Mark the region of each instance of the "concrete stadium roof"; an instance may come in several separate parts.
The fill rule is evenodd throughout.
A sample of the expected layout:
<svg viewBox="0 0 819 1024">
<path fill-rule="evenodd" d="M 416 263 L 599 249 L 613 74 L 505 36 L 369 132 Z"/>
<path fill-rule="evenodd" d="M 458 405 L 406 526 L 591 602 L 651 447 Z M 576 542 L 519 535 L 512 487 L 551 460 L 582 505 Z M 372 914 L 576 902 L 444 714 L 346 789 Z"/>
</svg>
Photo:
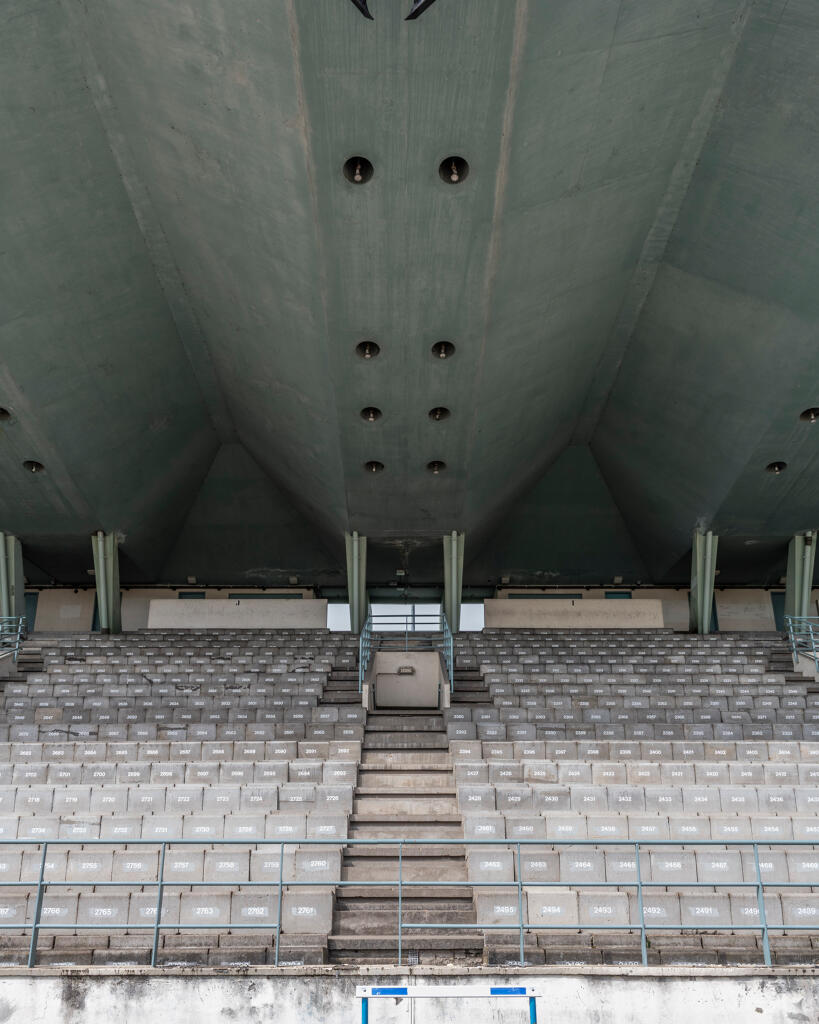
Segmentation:
<svg viewBox="0 0 819 1024">
<path fill-rule="evenodd" d="M 121 531 L 122 581 L 213 582 L 343 584 L 343 531 L 357 529 L 371 538 L 371 576 L 387 580 L 402 565 L 415 581 L 440 580 L 440 534 L 467 531 L 465 583 L 478 586 L 508 575 L 516 582 L 685 582 L 693 528 L 700 523 L 720 534 L 720 582 L 777 582 L 790 534 L 819 525 L 819 427 L 799 417 L 819 399 L 819 4 L 803 0 L 440 0 L 409 22 L 410 0 L 370 0 L 370 21 L 348 0 L 48 0 L 6 0 L 0 37 L 0 262 L 0 460 L 0 527 L 23 538 L 30 581 L 88 582 L 91 530 Z M 345 179 L 344 161 L 360 156 L 373 163 L 373 178 L 359 185 Z M 457 185 L 441 180 L 439 164 L 453 155 L 469 162 Z M 377 359 L 360 359 L 355 346 L 368 339 L 381 347 Z M 441 339 L 456 345 L 451 359 L 431 354 Z M 359 414 L 373 405 L 383 413 L 373 424 Z"/>
</svg>

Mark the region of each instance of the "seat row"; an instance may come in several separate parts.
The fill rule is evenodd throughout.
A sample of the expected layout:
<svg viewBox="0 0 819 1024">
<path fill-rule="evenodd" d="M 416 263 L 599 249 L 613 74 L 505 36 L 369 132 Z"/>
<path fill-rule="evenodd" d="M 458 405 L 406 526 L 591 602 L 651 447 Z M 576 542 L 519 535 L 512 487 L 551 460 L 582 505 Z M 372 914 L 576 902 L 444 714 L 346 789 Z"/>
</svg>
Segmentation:
<svg viewBox="0 0 819 1024">
<path fill-rule="evenodd" d="M 0 743 L 0 766 L 6 763 L 74 763 L 87 764 L 138 761 L 290 761 L 298 759 L 359 761 L 361 756 L 361 740 L 267 740 L 261 739 L 242 741 L 87 741 L 52 743 Z"/>
<path fill-rule="evenodd" d="M 286 722 L 235 723 L 193 722 L 188 724 L 160 723 L 122 723 L 110 724 L 82 723 L 54 725 L 23 724 L 0 727 L 0 748 L 8 741 L 13 745 L 63 744 L 84 740 L 158 741 L 179 742 L 232 741 L 250 739 L 267 740 L 362 741 L 364 725 L 353 723 L 320 723 Z"/>
<path fill-rule="evenodd" d="M 558 741 L 547 740 L 528 742 L 451 741 L 449 747 L 453 762 L 530 760 L 575 761 L 651 761 L 782 762 L 819 763 L 819 742 L 739 742 L 627 741 L 618 742 Z M 2 745 L 0 745 L 0 759 L 4 759 Z"/>
<path fill-rule="evenodd" d="M 11 786 L 95 786 L 118 783 L 130 785 L 154 783 L 166 786 L 184 784 L 205 786 L 261 783 L 268 784 L 297 783 L 356 784 L 357 762 L 324 759 L 315 761 L 306 758 L 292 761 L 201 761 L 197 760 L 100 762 L 85 764 L 74 762 L 39 763 L 29 762 L 0 764 L 0 788 Z"/>
<path fill-rule="evenodd" d="M 480 762 L 460 761 L 454 765 L 455 783 L 472 785 L 523 782 L 571 785 L 584 784 L 604 786 L 622 785 L 645 786 L 772 786 L 791 785 L 814 786 L 819 784 L 819 765 L 813 762 L 701 762 L 649 761 L 611 762 L 552 761 L 526 759 L 520 760 Z M 45 781 L 38 775 L 26 776 L 27 766 L 21 765 L 15 769 L 15 783 L 31 783 Z"/>
<path fill-rule="evenodd" d="M 61 839 L 80 841 L 100 839 L 115 843 L 125 843 L 139 839 L 166 841 L 189 839 L 211 843 L 223 839 L 253 841 L 265 840 L 324 839 L 340 840 L 347 838 L 347 813 L 322 810 L 305 802 L 286 805 L 293 811 L 252 812 L 231 814 L 117 814 L 64 816 L 30 815 L 0 817 L 0 843 L 12 840 L 57 841 Z M 300 807 L 303 813 L 292 813 Z"/>
<path fill-rule="evenodd" d="M 526 723 L 481 723 L 476 730 L 476 738 L 480 741 L 504 740 L 513 741 L 534 739 L 549 740 L 590 740 L 602 742 L 608 740 L 687 740 L 693 743 L 710 740 L 729 742 L 736 741 L 768 741 L 773 740 L 814 742 L 819 740 L 819 723 L 762 722 L 758 723 L 665 723 L 661 722 L 595 723 L 567 723 L 555 724 L 530 722 Z M 446 728 L 448 733 L 474 723 L 454 723 Z"/>
</svg>

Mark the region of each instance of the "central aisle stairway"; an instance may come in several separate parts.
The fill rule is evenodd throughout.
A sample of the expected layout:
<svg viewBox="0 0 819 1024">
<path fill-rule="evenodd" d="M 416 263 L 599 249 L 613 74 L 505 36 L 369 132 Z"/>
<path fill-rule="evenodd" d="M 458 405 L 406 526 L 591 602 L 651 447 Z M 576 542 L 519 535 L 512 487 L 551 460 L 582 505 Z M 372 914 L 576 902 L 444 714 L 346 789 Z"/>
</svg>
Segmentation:
<svg viewBox="0 0 819 1024">
<path fill-rule="evenodd" d="M 443 716 L 435 710 L 395 708 L 368 712 L 359 776 L 349 828 L 350 839 L 462 839 L 463 833 Z M 364 845 L 345 848 L 341 879 L 362 884 L 341 887 L 337 893 L 332 934 L 328 946 L 332 963 L 359 963 L 364 954 L 368 963 L 394 963 L 398 952 L 398 887 L 371 884 L 398 879 L 411 882 L 452 883 L 403 888 L 402 917 L 404 924 L 475 924 L 476 918 L 462 845 L 403 846 L 400 865 L 397 845 Z M 456 929 L 414 928 L 403 931 L 402 950 L 404 963 L 481 963 L 484 945 L 482 932 Z"/>
</svg>

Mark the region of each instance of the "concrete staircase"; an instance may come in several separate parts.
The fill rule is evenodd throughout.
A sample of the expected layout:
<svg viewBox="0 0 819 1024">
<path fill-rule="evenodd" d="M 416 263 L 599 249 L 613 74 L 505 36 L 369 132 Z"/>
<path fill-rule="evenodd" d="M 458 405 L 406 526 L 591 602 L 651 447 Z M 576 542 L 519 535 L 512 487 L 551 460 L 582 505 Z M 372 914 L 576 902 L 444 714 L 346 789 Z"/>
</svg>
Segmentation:
<svg viewBox="0 0 819 1024">
<path fill-rule="evenodd" d="M 442 715 L 426 710 L 396 708 L 369 712 L 349 834 L 354 839 L 459 839 L 464 837 Z M 342 867 L 342 880 L 362 883 L 337 890 L 333 928 L 328 944 L 331 963 L 395 963 L 398 947 L 398 886 L 373 884 L 399 878 L 399 854 L 398 845 L 363 845 L 345 849 Z M 403 847 L 400 868 L 403 881 L 447 883 L 404 888 L 402 900 L 402 919 L 405 924 L 433 925 L 438 923 L 475 924 L 472 889 L 468 884 L 463 846 Z M 481 932 L 455 929 L 415 928 L 403 932 L 402 946 L 404 963 L 481 963 L 483 948 Z"/>
</svg>

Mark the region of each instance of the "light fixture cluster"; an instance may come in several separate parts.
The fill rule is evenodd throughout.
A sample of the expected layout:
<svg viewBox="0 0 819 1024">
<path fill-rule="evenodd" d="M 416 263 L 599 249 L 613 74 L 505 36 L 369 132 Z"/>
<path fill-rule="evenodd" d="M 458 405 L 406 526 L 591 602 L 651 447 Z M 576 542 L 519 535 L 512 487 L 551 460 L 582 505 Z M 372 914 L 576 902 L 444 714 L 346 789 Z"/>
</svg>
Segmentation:
<svg viewBox="0 0 819 1024">
<path fill-rule="evenodd" d="M 354 185 L 364 185 L 373 178 L 374 170 L 372 162 L 365 157 L 357 155 L 348 158 L 343 165 L 343 174 L 347 181 Z M 439 165 L 438 172 L 442 181 L 449 185 L 459 185 L 467 178 L 470 169 L 468 163 L 462 156 L 448 156 Z"/>
<path fill-rule="evenodd" d="M 799 420 L 812 425 L 819 422 L 819 407 L 810 407 L 800 412 Z M 788 464 L 785 461 L 777 460 L 770 463 L 765 467 L 766 471 L 776 476 L 780 476 L 787 468 Z"/>
<path fill-rule="evenodd" d="M 380 354 L 381 348 L 375 341 L 367 340 L 356 344 L 356 354 L 362 359 L 370 361 Z M 430 350 L 430 354 L 436 361 L 451 358 L 455 351 L 455 345 L 447 340 L 434 343 Z M 362 408 L 359 413 L 360 417 L 365 423 L 374 424 L 382 418 L 383 414 L 381 409 L 373 405 L 369 405 Z M 428 411 L 428 418 L 435 423 L 441 422 L 451 416 L 451 410 L 443 406 L 435 406 Z M 369 460 L 362 466 L 368 474 L 376 474 L 384 471 L 385 467 L 383 463 L 377 460 Z M 429 472 L 436 476 L 441 474 L 446 468 L 446 463 L 442 460 L 436 459 L 427 463 L 426 467 Z"/>
</svg>

